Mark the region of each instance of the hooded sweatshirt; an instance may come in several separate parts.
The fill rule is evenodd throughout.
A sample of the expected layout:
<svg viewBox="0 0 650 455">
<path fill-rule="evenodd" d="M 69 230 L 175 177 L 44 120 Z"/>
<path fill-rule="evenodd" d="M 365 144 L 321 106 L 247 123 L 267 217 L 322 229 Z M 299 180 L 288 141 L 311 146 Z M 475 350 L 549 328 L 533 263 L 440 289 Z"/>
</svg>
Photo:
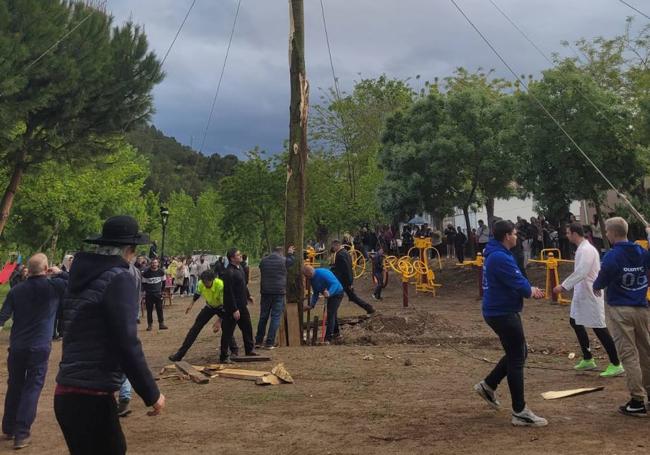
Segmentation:
<svg viewBox="0 0 650 455">
<path fill-rule="evenodd" d="M 532 293 L 531 285 L 521 272 L 514 259 L 513 254 L 495 239 L 491 239 L 485 249 L 485 260 L 483 268 L 483 287 L 484 291 L 482 305 L 483 317 L 503 316 L 512 313 L 520 312 L 523 307 L 523 298 L 529 298 Z"/>
<path fill-rule="evenodd" d="M 646 296 L 648 285 L 647 271 L 650 267 L 650 253 L 645 251 L 638 245 L 628 241 L 616 243 L 603 259 L 601 269 L 593 285 L 593 290 L 599 290 L 607 288 L 607 298 L 606 303 L 611 306 L 629 306 L 648 307 Z"/>
</svg>

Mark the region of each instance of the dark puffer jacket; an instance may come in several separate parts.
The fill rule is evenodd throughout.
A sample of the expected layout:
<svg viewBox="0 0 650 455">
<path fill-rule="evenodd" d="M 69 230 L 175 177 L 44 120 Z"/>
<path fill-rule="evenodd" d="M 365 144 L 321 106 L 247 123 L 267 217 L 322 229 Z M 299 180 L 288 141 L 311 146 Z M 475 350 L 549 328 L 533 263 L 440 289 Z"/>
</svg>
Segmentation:
<svg viewBox="0 0 650 455">
<path fill-rule="evenodd" d="M 294 255 L 288 255 L 286 258 L 280 254 L 276 253 L 272 253 L 262 259 L 259 266 L 261 277 L 261 294 L 267 295 L 285 295 L 287 283 L 287 269 L 291 267 L 295 260 Z"/>
<path fill-rule="evenodd" d="M 127 262 L 119 256 L 109 256 L 90 253 L 78 253 L 75 257 L 62 307 L 63 333 L 63 352 L 56 381 L 59 385 L 111 392 L 118 391 L 126 375 L 136 391 L 148 407 L 158 400 L 160 393 L 146 362 L 140 341 L 137 337 L 137 327 L 134 315 L 139 299 L 139 293 Z"/>
</svg>

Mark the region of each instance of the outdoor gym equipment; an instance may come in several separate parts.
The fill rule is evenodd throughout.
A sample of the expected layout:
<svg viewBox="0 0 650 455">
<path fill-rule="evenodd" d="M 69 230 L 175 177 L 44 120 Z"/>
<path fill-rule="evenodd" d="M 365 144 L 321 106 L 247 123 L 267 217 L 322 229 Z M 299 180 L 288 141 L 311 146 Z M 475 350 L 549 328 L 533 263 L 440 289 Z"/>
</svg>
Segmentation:
<svg viewBox="0 0 650 455">
<path fill-rule="evenodd" d="M 326 254 L 326 251 L 319 252 L 312 246 L 308 246 L 304 251 L 306 255 L 305 264 L 314 267 L 321 267 L 321 263 L 317 262 L 317 257 Z"/>
<path fill-rule="evenodd" d="M 559 273 L 559 263 L 574 263 L 574 261 L 562 259 L 560 249 L 551 248 L 549 249 L 544 249 L 541 251 L 539 260 L 531 259 L 530 262 L 541 263 L 546 265 L 546 284 L 545 291 L 547 296 L 551 295 L 552 301 L 562 304 L 570 304 L 571 301 L 562 297 L 561 293 L 556 294 L 551 291 L 560 284 Z"/>
<path fill-rule="evenodd" d="M 427 263 L 418 259 L 407 256 L 398 258 L 395 256 L 387 256 L 384 261 L 385 268 L 390 268 L 401 276 L 403 295 L 403 307 L 408 307 L 408 286 L 412 278 L 416 288 L 416 292 L 429 292 L 435 296 L 437 288 L 442 286 L 435 282 L 435 273 L 428 267 Z"/>
<path fill-rule="evenodd" d="M 477 253 L 476 259 L 470 261 L 466 260 L 462 263 L 456 264 L 462 266 L 472 266 L 476 267 L 477 272 L 478 282 L 479 298 L 483 298 L 483 267 L 485 260 L 481 253 Z"/>
</svg>

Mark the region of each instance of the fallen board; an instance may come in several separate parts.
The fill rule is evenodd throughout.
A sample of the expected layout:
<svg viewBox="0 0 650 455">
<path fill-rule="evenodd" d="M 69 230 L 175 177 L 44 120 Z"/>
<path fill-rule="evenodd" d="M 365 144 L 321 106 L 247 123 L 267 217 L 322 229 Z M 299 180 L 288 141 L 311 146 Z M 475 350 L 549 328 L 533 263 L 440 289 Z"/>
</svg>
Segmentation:
<svg viewBox="0 0 650 455">
<path fill-rule="evenodd" d="M 268 374 L 264 376 L 257 378 L 255 383 L 258 385 L 277 385 L 282 384 L 282 382 L 278 377 L 273 374 Z"/>
<path fill-rule="evenodd" d="M 202 374 L 191 365 L 184 361 L 180 361 L 175 363 L 176 367 L 184 373 L 188 375 L 192 381 L 198 384 L 205 384 L 209 382 L 209 378 Z"/>
<path fill-rule="evenodd" d="M 261 362 L 272 361 L 271 357 L 267 356 L 263 356 L 259 355 L 261 356 L 232 356 L 230 357 L 232 361 L 237 362 Z"/>
<path fill-rule="evenodd" d="M 269 374 L 269 372 L 265 371 L 261 371 L 238 369 L 224 369 L 217 373 L 219 377 L 247 380 L 256 381 L 257 379 Z"/>
<path fill-rule="evenodd" d="M 598 387 L 584 388 L 567 390 L 563 391 L 553 391 L 545 392 L 541 394 L 543 398 L 547 400 L 558 399 L 574 396 L 590 393 L 598 391 L 604 390 L 605 386 L 600 386 Z"/>
</svg>

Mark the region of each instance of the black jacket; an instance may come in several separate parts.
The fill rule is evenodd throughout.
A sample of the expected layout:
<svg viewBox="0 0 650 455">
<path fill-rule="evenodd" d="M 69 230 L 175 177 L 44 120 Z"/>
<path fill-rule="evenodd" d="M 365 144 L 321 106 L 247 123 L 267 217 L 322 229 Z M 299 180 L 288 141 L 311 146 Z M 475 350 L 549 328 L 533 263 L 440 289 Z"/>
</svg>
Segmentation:
<svg viewBox="0 0 650 455">
<path fill-rule="evenodd" d="M 165 285 L 165 272 L 160 268 L 155 271 L 149 268 L 141 273 L 142 279 L 142 290 L 148 295 L 161 296 Z"/>
<path fill-rule="evenodd" d="M 139 291 L 136 286 L 134 277 L 130 274 L 128 263 L 118 256 L 108 256 L 91 253 L 78 253 L 72 266 L 67 290 L 62 304 L 63 342 L 62 358 L 56 380 L 59 385 L 111 392 L 119 390 L 126 376 L 148 407 L 158 400 L 160 393 L 146 362 L 142 347 L 137 335 L 136 321 L 133 316 L 139 303 Z"/>
<path fill-rule="evenodd" d="M 285 295 L 287 282 L 287 269 L 291 267 L 295 261 L 294 255 L 288 255 L 286 258 L 278 253 L 272 253 L 262 259 L 259 265 L 261 276 L 261 294 L 266 295 Z"/>
<path fill-rule="evenodd" d="M 245 276 L 243 269 L 232 264 L 229 264 L 225 271 L 223 276 L 224 288 L 224 304 L 223 304 L 226 315 L 230 316 L 237 311 L 246 309 L 248 298 L 250 295 L 246 285 Z"/>
<path fill-rule="evenodd" d="M 345 248 L 341 248 L 335 255 L 335 261 L 331 269 L 334 274 L 345 289 L 353 285 L 354 278 L 352 267 L 352 263 L 350 255 Z"/>
</svg>

